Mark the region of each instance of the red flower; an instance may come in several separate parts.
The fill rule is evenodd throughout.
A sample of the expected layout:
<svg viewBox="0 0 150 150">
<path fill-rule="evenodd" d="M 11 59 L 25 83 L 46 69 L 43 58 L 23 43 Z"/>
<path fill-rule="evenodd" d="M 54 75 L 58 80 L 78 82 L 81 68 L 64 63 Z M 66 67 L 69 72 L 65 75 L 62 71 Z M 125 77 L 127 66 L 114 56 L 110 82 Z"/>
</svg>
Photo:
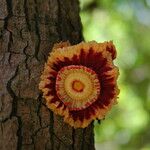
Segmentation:
<svg viewBox="0 0 150 150">
<path fill-rule="evenodd" d="M 72 126 L 76 128 L 81 127 L 83 128 L 89 125 L 92 120 L 97 119 L 102 119 L 112 106 L 112 105 L 116 103 L 117 96 L 119 92 L 116 81 L 118 76 L 118 69 L 113 63 L 113 61 L 116 57 L 116 52 L 115 47 L 112 42 L 97 43 L 93 41 L 86 43 L 82 42 L 79 44 L 72 46 L 67 42 L 63 42 L 55 45 L 49 57 L 44 69 L 39 86 L 40 90 L 43 92 L 43 96 L 46 100 L 47 107 L 51 109 L 55 113 L 64 116 L 64 121 Z"/>
</svg>

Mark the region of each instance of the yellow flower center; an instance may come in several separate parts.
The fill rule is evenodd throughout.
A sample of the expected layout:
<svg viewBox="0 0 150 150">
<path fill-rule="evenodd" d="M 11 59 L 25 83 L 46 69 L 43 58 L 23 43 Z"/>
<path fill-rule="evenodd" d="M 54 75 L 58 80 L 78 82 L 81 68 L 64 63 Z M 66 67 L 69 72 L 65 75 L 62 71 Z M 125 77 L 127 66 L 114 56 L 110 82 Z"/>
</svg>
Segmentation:
<svg viewBox="0 0 150 150">
<path fill-rule="evenodd" d="M 75 80 L 74 82 L 73 80 L 72 87 L 73 89 L 78 92 L 82 92 L 84 89 L 84 85 L 81 81 L 77 80 Z"/>
<path fill-rule="evenodd" d="M 58 72 L 58 74 L 56 80 L 56 89 L 57 95 L 64 104 L 71 110 L 79 110 L 83 109 L 87 107 L 91 104 L 96 101 L 100 93 L 100 84 L 96 73 L 91 69 L 84 66 L 72 65 L 64 67 Z"/>
</svg>

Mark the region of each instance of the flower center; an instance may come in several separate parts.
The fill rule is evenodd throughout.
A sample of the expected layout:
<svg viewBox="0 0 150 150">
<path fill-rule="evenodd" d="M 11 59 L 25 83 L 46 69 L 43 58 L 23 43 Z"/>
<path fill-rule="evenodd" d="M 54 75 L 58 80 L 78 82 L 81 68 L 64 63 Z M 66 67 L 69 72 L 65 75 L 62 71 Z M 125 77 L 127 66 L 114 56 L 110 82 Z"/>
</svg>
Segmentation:
<svg viewBox="0 0 150 150">
<path fill-rule="evenodd" d="M 84 89 L 84 84 L 80 81 L 78 80 L 75 80 L 74 82 L 73 80 L 72 87 L 76 92 L 82 92 Z"/>
<path fill-rule="evenodd" d="M 91 104 L 97 100 L 100 93 L 100 85 L 97 74 L 91 69 L 84 66 L 72 65 L 64 67 L 58 72 L 56 79 L 56 91 L 57 95 L 62 102 L 70 109 L 68 110 L 79 110 L 83 109 L 87 107 Z"/>
</svg>

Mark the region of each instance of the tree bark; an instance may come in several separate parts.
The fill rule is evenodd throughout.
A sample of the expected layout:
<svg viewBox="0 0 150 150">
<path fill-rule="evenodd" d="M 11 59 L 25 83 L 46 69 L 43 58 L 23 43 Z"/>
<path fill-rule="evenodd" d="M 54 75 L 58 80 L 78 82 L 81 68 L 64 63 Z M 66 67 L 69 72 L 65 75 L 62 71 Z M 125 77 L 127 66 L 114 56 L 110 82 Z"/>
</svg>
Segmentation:
<svg viewBox="0 0 150 150">
<path fill-rule="evenodd" d="M 79 15 L 79 5 L 78 0 L 0 0 L 0 84 L 0 150 L 75 150 L 94 150 L 94 145 L 93 124 L 84 129 L 74 129 L 64 123 L 62 117 L 53 114 L 45 105 L 45 103 L 38 88 L 40 77 L 44 64 L 51 49 L 54 43 L 61 41 L 69 40 L 72 44 L 76 44 L 82 40 L 81 25 Z"/>
</svg>

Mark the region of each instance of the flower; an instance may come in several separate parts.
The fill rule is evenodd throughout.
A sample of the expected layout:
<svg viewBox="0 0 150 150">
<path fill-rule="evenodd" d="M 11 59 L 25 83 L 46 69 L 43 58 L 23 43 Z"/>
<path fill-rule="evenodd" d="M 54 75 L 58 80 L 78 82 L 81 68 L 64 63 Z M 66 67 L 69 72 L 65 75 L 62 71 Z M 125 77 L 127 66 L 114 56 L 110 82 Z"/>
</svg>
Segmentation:
<svg viewBox="0 0 150 150">
<path fill-rule="evenodd" d="M 42 74 L 40 83 L 39 88 L 43 93 L 43 97 L 45 98 L 47 107 L 55 113 L 60 115 L 64 117 L 64 121 L 69 124 L 75 128 L 84 128 L 88 126 L 93 120 L 98 119 L 103 119 L 112 106 L 117 103 L 117 97 L 119 93 L 119 90 L 117 86 L 118 69 L 113 63 L 113 61 L 116 57 L 116 51 L 115 47 L 111 41 L 110 42 L 98 43 L 94 41 L 88 43 L 82 42 L 76 45 L 71 46 L 69 42 L 62 42 L 58 44 L 55 44 L 46 64 L 45 65 L 44 70 Z"/>
</svg>

